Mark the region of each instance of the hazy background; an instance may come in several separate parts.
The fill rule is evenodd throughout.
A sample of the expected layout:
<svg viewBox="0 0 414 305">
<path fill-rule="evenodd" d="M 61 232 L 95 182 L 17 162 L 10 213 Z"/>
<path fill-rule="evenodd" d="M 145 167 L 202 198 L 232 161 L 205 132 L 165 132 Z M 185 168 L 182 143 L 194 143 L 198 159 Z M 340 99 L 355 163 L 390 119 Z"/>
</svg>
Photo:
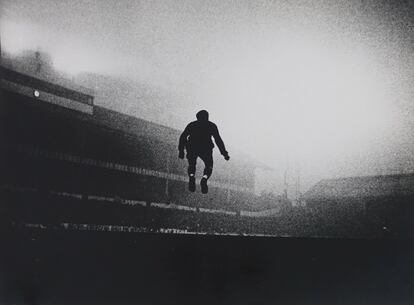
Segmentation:
<svg viewBox="0 0 414 305">
<path fill-rule="evenodd" d="M 287 168 L 289 177 L 299 177 L 303 190 L 321 178 L 360 175 L 383 174 L 414 171 L 413 110 L 414 84 L 414 4 L 410 1 L 332 1 L 121 1 L 1 0 L 1 48 L 6 56 L 18 56 L 28 50 L 40 50 L 49 54 L 53 67 L 79 83 L 95 90 L 96 104 L 179 129 L 195 118 L 196 110 L 208 109 L 212 121 L 217 123 L 230 153 L 236 148 L 275 168 L 275 177 L 281 181 Z"/>
</svg>

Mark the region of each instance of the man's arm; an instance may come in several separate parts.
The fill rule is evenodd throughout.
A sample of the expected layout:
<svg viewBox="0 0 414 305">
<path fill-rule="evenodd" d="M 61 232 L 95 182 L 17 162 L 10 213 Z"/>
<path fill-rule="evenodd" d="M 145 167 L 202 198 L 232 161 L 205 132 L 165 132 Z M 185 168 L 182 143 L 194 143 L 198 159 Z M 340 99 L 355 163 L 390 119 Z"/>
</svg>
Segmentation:
<svg viewBox="0 0 414 305">
<path fill-rule="evenodd" d="M 220 152 L 224 157 L 227 161 L 230 158 L 227 151 L 226 150 L 224 143 L 219 133 L 218 129 L 216 125 L 213 125 L 213 136 L 217 145 L 218 149 L 219 147 Z"/>
<path fill-rule="evenodd" d="M 180 158 L 184 158 L 184 148 L 185 148 L 187 143 L 187 139 L 189 135 L 189 125 L 187 125 L 185 129 L 180 136 L 179 141 L 178 149 L 179 151 L 179 156 Z"/>
</svg>

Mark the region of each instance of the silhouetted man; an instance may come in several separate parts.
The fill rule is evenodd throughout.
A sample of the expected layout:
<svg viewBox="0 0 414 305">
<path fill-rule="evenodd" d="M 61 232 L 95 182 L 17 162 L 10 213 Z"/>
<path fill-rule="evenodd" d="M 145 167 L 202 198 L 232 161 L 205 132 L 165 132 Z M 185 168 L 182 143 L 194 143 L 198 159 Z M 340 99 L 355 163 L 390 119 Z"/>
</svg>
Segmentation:
<svg viewBox="0 0 414 305">
<path fill-rule="evenodd" d="M 230 159 L 229 155 L 221 138 L 217 127 L 214 123 L 209 121 L 209 113 L 205 110 L 201 110 L 196 114 L 197 120 L 188 124 L 179 139 L 179 158 L 184 159 L 184 149 L 186 149 L 188 162 L 189 188 L 191 192 L 195 192 L 195 179 L 196 163 L 198 156 L 202 159 L 205 165 L 203 176 L 200 182 L 202 194 L 208 193 L 207 179 L 211 176 L 213 168 L 213 151 L 214 145 L 211 137 L 213 136 L 218 147 L 221 153 L 227 161 Z"/>
</svg>

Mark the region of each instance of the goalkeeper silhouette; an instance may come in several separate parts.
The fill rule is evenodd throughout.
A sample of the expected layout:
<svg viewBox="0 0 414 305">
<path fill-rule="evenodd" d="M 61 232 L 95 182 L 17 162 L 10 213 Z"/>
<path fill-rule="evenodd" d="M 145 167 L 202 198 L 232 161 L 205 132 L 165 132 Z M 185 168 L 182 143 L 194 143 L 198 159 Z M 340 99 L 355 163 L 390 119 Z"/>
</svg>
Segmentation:
<svg viewBox="0 0 414 305">
<path fill-rule="evenodd" d="M 196 188 L 195 183 L 196 162 L 198 157 L 203 160 L 205 166 L 202 179 L 200 181 L 201 190 L 204 195 L 208 192 L 208 187 L 207 182 L 212 173 L 213 167 L 213 151 L 214 145 L 211 137 L 213 136 L 216 143 L 221 153 L 226 161 L 230 159 L 229 155 L 221 138 L 217 127 L 213 122 L 209 121 L 209 113 L 205 110 L 201 110 L 196 115 L 197 120 L 188 124 L 180 137 L 178 149 L 179 151 L 179 158 L 184 160 L 184 149 L 186 149 L 188 162 L 189 187 L 189 191 L 194 192 Z"/>
</svg>

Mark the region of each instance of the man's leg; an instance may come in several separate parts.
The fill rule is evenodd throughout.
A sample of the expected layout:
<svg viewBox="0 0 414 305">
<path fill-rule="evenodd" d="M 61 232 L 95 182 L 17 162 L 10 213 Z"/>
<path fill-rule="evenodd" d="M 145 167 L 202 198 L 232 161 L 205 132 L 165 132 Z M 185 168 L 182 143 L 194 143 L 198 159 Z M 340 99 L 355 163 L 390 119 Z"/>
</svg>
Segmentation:
<svg viewBox="0 0 414 305">
<path fill-rule="evenodd" d="M 212 173 L 213 169 L 213 159 L 212 150 L 204 152 L 200 154 L 200 158 L 203 160 L 205 167 L 204 166 L 203 176 L 200 182 L 202 194 L 203 192 L 204 194 L 208 192 L 208 188 L 207 181 L 210 177 Z"/>
<path fill-rule="evenodd" d="M 189 191 L 194 192 L 195 190 L 195 177 L 196 165 L 197 155 L 191 152 L 187 152 L 188 166 L 189 184 L 188 189 L 189 187 Z"/>
</svg>

